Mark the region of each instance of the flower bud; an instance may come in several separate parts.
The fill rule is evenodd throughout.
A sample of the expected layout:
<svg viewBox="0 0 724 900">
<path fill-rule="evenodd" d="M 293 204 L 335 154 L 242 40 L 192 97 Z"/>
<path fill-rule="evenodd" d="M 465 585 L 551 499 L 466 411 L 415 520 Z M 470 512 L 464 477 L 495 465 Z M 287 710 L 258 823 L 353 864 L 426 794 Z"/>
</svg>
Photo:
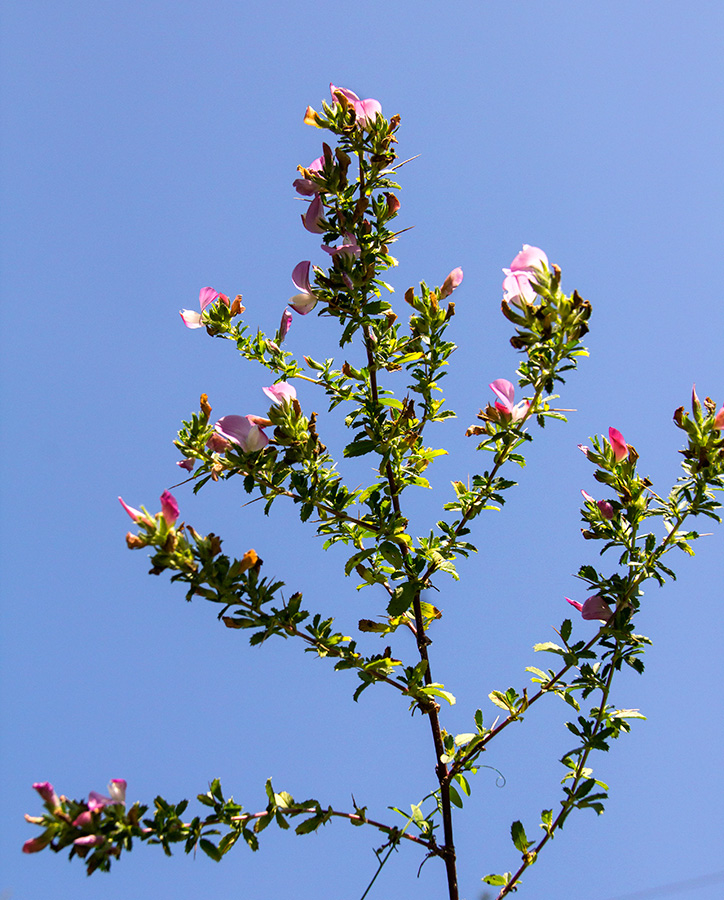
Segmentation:
<svg viewBox="0 0 724 900">
<path fill-rule="evenodd" d="M 449 296 L 459 285 L 463 279 L 463 270 L 459 267 L 454 269 L 449 273 L 444 282 L 440 291 L 440 299 L 443 299 Z"/>
<path fill-rule="evenodd" d="M 167 489 L 160 497 L 161 505 L 161 514 L 169 527 L 173 527 L 179 515 L 179 509 L 177 501 Z"/>
<path fill-rule="evenodd" d="M 609 442 L 614 455 L 615 461 L 618 463 L 627 458 L 629 454 L 629 449 L 623 437 L 619 431 L 611 427 L 609 430 Z"/>
</svg>

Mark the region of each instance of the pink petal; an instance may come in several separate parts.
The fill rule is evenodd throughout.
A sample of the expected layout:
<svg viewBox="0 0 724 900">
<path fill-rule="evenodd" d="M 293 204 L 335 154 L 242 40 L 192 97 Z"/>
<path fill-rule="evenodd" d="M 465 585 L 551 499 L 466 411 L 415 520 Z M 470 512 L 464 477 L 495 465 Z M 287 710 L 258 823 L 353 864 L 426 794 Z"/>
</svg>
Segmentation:
<svg viewBox="0 0 724 900">
<path fill-rule="evenodd" d="M 271 399 L 273 403 L 280 405 L 295 399 L 297 395 L 294 386 L 286 382 L 279 382 L 269 387 L 263 387 L 262 389 L 267 396 Z"/>
<path fill-rule="evenodd" d="M 566 597 L 566 601 L 580 612 L 582 611 L 583 607 L 583 606 L 580 602 L 572 600 Z"/>
<path fill-rule="evenodd" d="M 59 806 L 59 799 L 53 787 L 53 785 L 48 782 L 43 782 L 41 783 L 34 783 L 32 786 L 39 794 L 44 801 L 54 806 Z"/>
<path fill-rule="evenodd" d="M 185 459 L 177 462 L 177 466 L 184 469 L 190 473 L 193 469 L 195 464 L 194 460 L 190 458 Z"/>
<path fill-rule="evenodd" d="M 489 386 L 498 397 L 507 412 L 512 412 L 514 393 L 514 385 L 505 379 L 498 379 L 489 385 Z"/>
<path fill-rule="evenodd" d="M 90 824 L 92 820 L 92 813 L 90 810 L 86 810 L 77 816 L 75 820 L 73 820 L 73 825 L 80 828 L 86 826 Z"/>
<path fill-rule="evenodd" d="M 74 845 L 81 846 L 90 846 L 88 847 L 98 846 L 104 843 L 106 839 L 103 835 L 88 835 L 77 838 L 73 841 Z"/>
<path fill-rule="evenodd" d="M 279 343 L 283 342 L 287 335 L 291 326 L 292 320 L 292 314 L 289 309 L 285 309 L 282 315 L 279 330 Z"/>
<path fill-rule="evenodd" d="M 110 796 L 116 803 L 125 803 L 127 785 L 127 781 L 123 779 L 112 779 L 108 786 Z"/>
<path fill-rule="evenodd" d="M 316 296 L 310 293 L 300 293 L 289 299 L 288 304 L 292 309 L 300 315 L 307 315 L 316 306 L 318 299 Z"/>
<path fill-rule="evenodd" d="M 601 620 L 605 622 L 609 621 L 613 615 L 613 611 L 607 603 L 599 595 L 595 595 L 586 599 L 581 609 L 582 617 L 586 620 Z"/>
<path fill-rule="evenodd" d="M 547 255 L 539 248 L 524 244 L 522 249 L 515 257 L 511 263 L 510 268 L 513 271 L 519 270 L 530 271 L 534 269 L 548 269 L 549 265 Z"/>
<path fill-rule="evenodd" d="M 714 419 L 713 426 L 716 429 L 720 430 L 724 430 L 724 404 L 721 409 L 717 413 Z"/>
<path fill-rule="evenodd" d="M 185 325 L 189 328 L 198 328 L 202 327 L 202 319 L 201 314 L 194 311 L 184 309 L 179 311 Z"/>
<path fill-rule="evenodd" d="M 319 194 L 315 194 L 306 213 L 302 215 L 304 227 L 310 232 L 319 234 L 324 233 L 325 229 L 320 223 L 324 217 L 324 207 L 321 198 Z"/>
<path fill-rule="evenodd" d="M 506 276 L 502 285 L 504 293 L 504 300 L 509 303 L 513 303 L 517 305 L 522 305 L 521 301 L 531 304 L 535 303 L 537 295 L 532 287 L 527 273 L 523 272 L 514 272 L 504 269 Z"/>
<path fill-rule="evenodd" d="M 51 841 L 43 836 L 30 839 L 23 844 L 22 852 L 28 854 L 38 852 L 44 849 L 48 844 Z"/>
<path fill-rule="evenodd" d="M 87 804 L 89 811 L 93 812 L 94 810 L 102 808 L 107 805 L 111 805 L 114 801 L 109 797 L 103 795 L 94 791 L 90 791 L 88 802 Z"/>
<path fill-rule="evenodd" d="M 336 94 L 340 94 L 342 95 L 353 104 L 356 102 L 360 102 L 360 98 L 353 92 L 347 89 L 336 87 L 334 84 L 330 83 L 330 92 L 333 100 L 337 101 Z"/>
<path fill-rule="evenodd" d="M 371 99 L 365 99 L 354 104 L 356 118 L 359 124 L 364 125 L 382 113 L 381 105 L 377 100 Z"/>
<path fill-rule="evenodd" d="M 121 504 L 128 514 L 136 523 L 145 522 L 149 522 L 150 520 L 143 512 L 127 505 L 123 499 L 119 495 L 118 499 Z"/>
<path fill-rule="evenodd" d="M 296 265 L 292 273 L 292 280 L 295 287 L 301 292 L 311 294 L 312 291 L 309 279 L 311 261 L 302 261 Z"/>
<path fill-rule="evenodd" d="M 589 494 L 584 490 L 582 488 L 581 493 L 586 501 L 592 503 L 596 503 L 595 499 Z"/>
<path fill-rule="evenodd" d="M 200 308 L 202 313 L 206 308 L 206 307 L 212 303 L 222 295 L 210 287 L 205 287 L 200 290 L 199 298 Z"/>
<path fill-rule="evenodd" d="M 609 440 L 616 462 L 620 462 L 628 456 L 628 448 L 624 439 L 620 432 L 614 428 L 609 428 Z"/>
<path fill-rule="evenodd" d="M 605 500 L 601 500 L 596 503 L 598 507 L 601 512 L 602 516 L 608 520 L 611 520 L 614 516 L 614 511 L 613 507 L 609 501 Z"/>
<path fill-rule="evenodd" d="M 162 510 L 161 509 L 162 515 L 169 527 L 172 527 L 175 523 L 179 514 L 179 509 L 177 501 L 170 492 L 167 490 L 162 493 L 160 498 Z"/>
<path fill-rule="evenodd" d="M 324 157 L 320 156 L 314 160 L 306 167 L 309 171 L 314 172 L 319 172 L 323 169 L 324 163 Z"/>
<path fill-rule="evenodd" d="M 440 294 L 441 299 L 445 298 L 451 294 L 459 285 L 463 279 L 463 269 L 459 267 L 454 269 L 449 273 L 444 282 L 441 289 Z"/>
<path fill-rule="evenodd" d="M 254 424 L 252 416 L 244 416 L 231 415 L 222 418 L 214 426 L 217 432 L 223 437 L 241 446 L 243 451 L 249 453 L 262 449 L 268 443 L 269 439 L 258 425 Z"/>
</svg>

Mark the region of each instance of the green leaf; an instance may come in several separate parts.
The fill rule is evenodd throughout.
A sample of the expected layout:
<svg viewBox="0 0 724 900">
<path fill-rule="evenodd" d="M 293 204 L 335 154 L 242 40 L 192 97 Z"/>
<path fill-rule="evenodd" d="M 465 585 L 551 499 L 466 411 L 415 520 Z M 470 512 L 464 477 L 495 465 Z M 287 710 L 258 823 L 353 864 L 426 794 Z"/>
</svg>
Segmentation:
<svg viewBox="0 0 724 900">
<path fill-rule="evenodd" d="M 463 802 L 460 796 L 455 788 L 450 784 L 448 790 L 449 788 L 450 799 L 451 803 L 458 808 L 463 808 Z"/>
<path fill-rule="evenodd" d="M 515 847 L 521 852 L 523 853 L 527 851 L 529 843 L 523 826 L 520 821 L 514 821 L 511 826 L 511 837 Z"/>
<path fill-rule="evenodd" d="M 216 846 L 205 838 L 201 838 L 199 842 L 200 848 L 211 858 L 215 861 L 219 862 L 222 858 L 222 854 Z"/>
<path fill-rule="evenodd" d="M 503 886 L 508 884 L 511 877 L 511 873 L 506 873 L 502 875 L 498 874 L 490 874 L 483 877 L 482 881 L 493 886 Z"/>
<path fill-rule="evenodd" d="M 543 642 L 534 645 L 533 649 L 537 652 L 551 652 L 559 654 L 565 653 L 565 650 L 556 644 L 552 642 Z"/>
<path fill-rule="evenodd" d="M 393 596 L 388 605 L 387 611 L 390 616 L 399 616 L 406 612 L 412 603 L 418 591 L 418 585 L 414 582 L 408 582 L 395 589 Z"/>
<path fill-rule="evenodd" d="M 374 451 L 377 445 L 374 441 L 366 439 L 354 441 L 344 448 L 344 457 L 347 458 L 355 457 L 367 454 Z"/>
<path fill-rule="evenodd" d="M 566 643 L 567 643 L 570 637 L 572 630 L 572 623 L 570 619 L 565 619 L 561 626 L 560 635 L 561 639 Z"/>
</svg>

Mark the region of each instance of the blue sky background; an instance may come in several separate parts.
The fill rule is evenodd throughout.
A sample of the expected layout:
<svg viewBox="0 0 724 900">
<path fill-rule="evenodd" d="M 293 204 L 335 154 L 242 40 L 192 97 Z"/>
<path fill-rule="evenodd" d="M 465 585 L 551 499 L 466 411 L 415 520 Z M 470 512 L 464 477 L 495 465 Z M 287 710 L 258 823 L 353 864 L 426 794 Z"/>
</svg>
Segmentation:
<svg viewBox="0 0 724 900">
<path fill-rule="evenodd" d="M 465 268 L 451 337 L 460 344 L 446 388 L 458 416 L 433 437 L 457 450 L 434 467 L 435 494 L 420 492 L 407 507 L 424 534 L 456 479 L 485 467 L 461 434 L 490 395 L 488 382 L 513 376 L 517 362 L 499 306 L 501 273 L 524 241 L 542 247 L 594 308 L 587 359 L 565 389 L 563 405 L 579 411 L 537 436 L 505 512 L 476 522 L 480 553 L 435 600 L 446 615 L 433 636 L 433 672 L 459 699 L 443 723 L 453 732 L 467 731 L 477 705 L 492 722 L 491 689 L 526 686 L 525 666 L 541 663 L 530 649 L 568 614 L 563 595 L 585 598 L 572 574 L 598 551 L 579 536 L 580 488 L 596 493 L 591 468 L 575 446 L 614 424 L 641 453 L 640 468 L 665 492 L 677 473 L 680 438 L 670 416 L 697 389 L 724 402 L 724 312 L 718 288 L 724 208 L 722 66 L 724 7 L 716 0 L 585 3 L 568 0 L 332 3 L 6 0 L 2 15 L 2 120 L 3 598 L 0 898 L 149 898 L 328 897 L 357 900 L 374 871 L 378 834 L 335 822 L 310 838 L 267 830 L 257 855 L 240 846 L 219 864 L 139 846 L 107 875 L 85 876 L 82 865 L 48 853 L 25 857 L 19 847 L 35 832 L 21 817 L 40 808 L 31 782 L 48 779 L 70 797 L 104 789 L 111 776 L 129 780 L 128 800 L 195 796 L 215 776 L 248 809 L 264 808 L 263 782 L 348 809 L 350 792 L 380 818 L 394 820 L 384 807 L 414 803 L 433 786 L 428 724 L 378 687 L 353 704 L 354 679 L 281 640 L 250 649 L 243 634 L 224 629 L 201 601 L 186 605 L 180 588 L 147 576 L 144 556 L 125 549 L 128 521 L 115 496 L 156 511 L 159 493 L 179 479 L 172 439 L 205 390 L 217 414 L 264 412 L 268 375 L 236 357 L 232 345 L 183 328 L 177 310 L 195 307 L 201 285 L 244 296 L 249 325 L 273 332 L 292 289 L 290 271 L 300 259 L 322 260 L 316 237 L 301 229 L 294 168 L 318 156 L 321 132 L 301 124 L 306 105 L 319 106 L 331 80 L 402 114 L 399 153 L 420 158 L 401 170 L 401 227 L 416 226 L 397 243 L 396 298 L 421 279 L 438 284 L 455 265 Z M 647 591 L 639 629 L 654 639 L 645 677 L 621 676 L 613 700 L 649 716 L 593 765 L 612 790 L 606 814 L 575 814 L 525 879 L 520 897 L 607 900 L 703 876 L 676 896 L 704 900 L 721 897 L 722 776 L 721 579 L 724 531 L 698 542 L 696 560 L 678 559 L 679 582 Z M 481 900 L 484 873 L 518 867 L 507 829 L 515 818 L 534 830 L 541 809 L 559 804 L 565 709 L 552 698 L 490 745 L 483 761 L 504 774 L 482 770 L 456 827 L 462 898 Z M 188 487 L 176 491 L 183 517 L 199 530 L 220 532 L 230 554 L 256 547 L 266 568 L 350 633 L 359 618 L 376 615 L 381 599 L 343 579 L 340 552 L 325 554 L 291 511 L 277 507 L 269 520 L 233 483 L 192 495 Z M 445 894 L 443 866 L 432 860 L 415 882 L 419 854 L 403 846 L 369 895 L 437 900 Z M 335 355 L 334 325 L 313 316 L 295 319 L 287 342 L 295 354 Z M 319 428 L 332 449 L 345 442 L 339 417 L 330 415 Z M 310 385 L 298 389 L 304 409 L 326 410 Z M 594 626 L 576 621 L 582 637 Z"/>
</svg>

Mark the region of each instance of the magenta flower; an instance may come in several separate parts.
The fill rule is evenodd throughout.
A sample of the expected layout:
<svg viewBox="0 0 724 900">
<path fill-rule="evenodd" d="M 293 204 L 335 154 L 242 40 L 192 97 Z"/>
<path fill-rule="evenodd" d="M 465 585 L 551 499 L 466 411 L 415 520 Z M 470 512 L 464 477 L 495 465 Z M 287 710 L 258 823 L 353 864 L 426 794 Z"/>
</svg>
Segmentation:
<svg viewBox="0 0 724 900">
<path fill-rule="evenodd" d="M 59 799 L 53 787 L 53 785 L 48 782 L 44 782 L 40 783 L 35 783 L 31 786 L 39 793 L 44 802 L 54 807 L 58 807 L 60 803 Z"/>
<path fill-rule="evenodd" d="M 354 235 L 348 232 L 343 235 L 343 243 L 336 248 L 324 244 L 320 247 L 333 257 L 341 254 L 355 257 L 359 257 L 361 250 Z"/>
<path fill-rule="evenodd" d="M 89 795 L 88 807 L 91 812 L 107 805 L 112 805 L 117 803 L 124 804 L 126 795 L 127 783 L 125 779 L 112 779 L 108 786 L 109 796 L 102 795 L 92 790 Z"/>
<path fill-rule="evenodd" d="M 513 405 L 514 395 L 514 385 L 505 379 L 498 379 L 489 385 L 498 398 L 495 403 L 495 407 L 508 421 L 517 422 L 521 420 L 525 415 L 529 407 L 529 401 L 525 400 L 521 401 L 517 405 Z"/>
<path fill-rule="evenodd" d="M 362 100 L 353 92 L 347 89 L 337 87 L 330 83 L 330 91 L 336 105 L 339 95 L 343 96 L 354 109 L 357 123 L 364 127 L 374 118 L 382 112 L 381 105 L 377 100 L 371 99 Z"/>
<path fill-rule="evenodd" d="M 161 513 L 166 522 L 169 527 L 173 527 L 179 515 L 179 509 L 177 501 L 167 489 L 162 494 L 160 498 L 162 508 Z"/>
<path fill-rule="evenodd" d="M 305 228 L 310 232 L 320 234 L 326 230 L 323 224 L 324 220 L 324 206 L 320 194 L 316 193 L 310 203 L 306 213 L 302 215 L 302 221 Z"/>
<path fill-rule="evenodd" d="M 627 458 L 629 452 L 628 447 L 623 437 L 619 431 L 611 427 L 609 430 L 609 442 L 614 455 L 615 461 L 618 463 Z"/>
<path fill-rule="evenodd" d="M 186 459 L 179 461 L 175 464 L 181 468 L 189 472 L 193 470 L 195 464 L 194 460 L 190 458 L 186 458 Z"/>
<path fill-rule="evenodd" d="M 296 312 L 301 315 L 306 315 L 316 306 L 318 299 L 312 291 L 309 279 L 309 274 L 311 265 L 311 261 L 301 261 L 294 269 L 292 273 L 292 279 L 293 283 L 300 293 L 297 294 L 288 301 L 290 307 Z"/>
<path fill-rule="evenodd" d="M 230 299 L 225 295 L 221 294 L 210 287 L 205 287 L 200 290 L 199 300 L 200 308 L 200 313 L 189 310 L 181 310 L 180 314 L 186 326 L 190 328 L 198 328 L 202 327 L 202 315 L 205 309 L 219 298 L 228 305 Z"/>
<path fill-rule="evenodd" d="M 548 259 L 545 253 L 539 248 L 524 244 L 522 249 L 511 262 L 510 268 L 504 268 L 503 271 L 506 277 L 503 282 L 504 298 L 506 302 L 521 306 L 525 303 L 535 303 L 536 295 L 530 281 L 536 281 L 538 272 L 549 268 Z"/>
<path fill-rule="evenodd" d="M 218 434 L 230 441 L 240 446 L 245 453 L 254 453 L 264 448 L 270 441 L 258 423 L 268 421 L 252 415 L 242 416 L 230 415 L 222 418 L 213 425 Z"/>
<path fill-rule="evenodd" d="M 287 335 L 291 326 L 292 319 L 292 315 L 289 309 L 285 309 L 282 315 L 278 335 L 279 333 L 279 343 L 283 342 Z"/>
<path fill-rule="evenodd" d="M 597 501 L 589 494 L 585 490 L 581 490 L 584 499 L 590 503 L 597 505 L 603 517 L 610 520 L 614 517 L 614 510 L 610 502 L 606 500 L 601 500 Z"/>
<path fill-rule="evenodd" d="M 613 615 L 613 611 L 600 595 L 595 595 L 590 597 L 583 603 L 566 598 L 567 602 L 577 609 L 585 620 L 600 620 L 606 622 L 610 620 Z"/>
<path fill-rule="evenodd" d="M 446 278 L 440 290 L 440 298 L 443 299 L 450 295 L 459 285 L 463 279 L 463 270 L 459 267 L 451 271 Z"/>
<path fill-rule="evenodd" d="M 313 181 L 307 178 L 299 178 L 294 181 L 293 185 L 298 194 L 304 196 L 312 196 L 320 192 L 320 187 Z M 324 161 L 324 157 L 319 157 L 306 167 L 309 172 L 319 172 L 323 167 Z"/>
<path fill-rule="evenodd" d="M 716 429 L 720 430 L 724 430 L 724 404 L 722 407 L 717 413 L 714 419 L 713 426 Z"/>
<path fill-rule="evenodd" d="M 271 386 L 262 388 L 264 392 L 272 401 L 275 405 L 283 405 L 296 399 L 296 391 L 292 384 L 285 382 L 279 382 Z"/>
<path fill-rule="evenodd" d="M 142 523 L 152 525 L 153 523 L 150 517 L 145 514 L 145 513 L 127 505 L 123 499 L 119 495 L 118 500 L 131 518 L 138 524 Z"/>
</svg>

